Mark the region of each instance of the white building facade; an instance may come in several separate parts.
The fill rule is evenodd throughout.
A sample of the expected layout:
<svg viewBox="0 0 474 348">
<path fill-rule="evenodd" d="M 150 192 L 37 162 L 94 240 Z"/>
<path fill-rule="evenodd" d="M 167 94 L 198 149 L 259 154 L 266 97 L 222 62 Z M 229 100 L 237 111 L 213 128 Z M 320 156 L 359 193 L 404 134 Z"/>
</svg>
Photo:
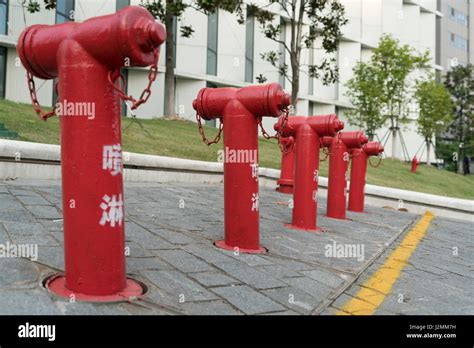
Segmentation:
<svg viewBox="0 0 474 348">
<path fill-rule="evenodd" d="M 191 38 L 176 37 L 176 56 L 176 111 L 181 117 L 191 120 L 196 119 L 192 103 L 200 88 L 228 86 L 239 87 L 257 83 L 256 76 L 263 74 L 268 82 L 280 82 L 286 90 L 290 91 L 291 85 L 280 76 L 275 68 L 261 58 L 261 53 L 280 50 L 279 44 L 264 37 L 257 22 L 250 18 L 243 24 L 238 24 L 235 15 L 222 11 L 208 16 L 189 8 L 178 25 L 191 25 L 195 31 Z M 313 115 L 335 113 L 345 121 L 344 112 L 351 106 L 347 97 L 345 84 L 352 76 L 352 70 L 358 60 L 368 60 L 382 33 L 388 33 L 421 52 L 426 50 L 430 52 L 432 71 L 443 71 L 442 67 L 436 64 L 437 38 L 436 22 L 442 17 L 437 0 L 341 0 L 345 7 L 349 22 L 343 29 L 344 36 L 335 55 L 338 62 L 340 82 L 326 87 L 319 80 L 310 78 L 305 73 L 301 73 L 300 92 L 297 108 L 299 115 Z M 22 6 L 22 0 L 0 0 L 0 98 L 23 103 L 30 103 L 24 67 L 22 67 L 15 48 L 18 37 L 25 27 L 34 24 L 55 24 L 71 19 L 80 22 L 95 16 L 110 14 L 127 5 L 139 5 L 140 0 L 58 0 L 58 10 L 52 11 L 43 10 L 34 14 L 28 13 Z M 164 104 L 164 55 L 166 47 L 162 47 L 159 65 L 159 73 L 148 102 L 137 110 L 137 117 L 150 118 L 163 116 Z M 402 128 L 404 141 L 412 157 L 424 140 L 416 133 L 416 112 L 412 112 L 410 123 Z M 147 83 L 148 70 L 132 68 L 128 72 L 128 94 L 138 96 Z M 38 99 L 42 105 L 51 106 L 54 98 L 52 81 L 37 81 Z M 316 63 L 324 53 L 316 48 L 303 50 L 302 64 Z M 266 118 L 263 126 L 272 131 L 275 120 Z M 396 157 L 404 159 L 402 147 L 397 145 Z M 392 156 L 390 139 L 385 148 L 388 156 Z M 387 129 L 382 129 L 377 135 L 382 138 Z M 284 22 L 286 18 L 282 15 L 274 20 Z M 274 4 L 273 9 L 277 11 L 279 4 Z M 289 40 L 289 29 L 284 35 Z M 248 1 L 266 3 L 265 0 Z M 346 121 L 346 130 L 350 128 Z"/>
</svg>

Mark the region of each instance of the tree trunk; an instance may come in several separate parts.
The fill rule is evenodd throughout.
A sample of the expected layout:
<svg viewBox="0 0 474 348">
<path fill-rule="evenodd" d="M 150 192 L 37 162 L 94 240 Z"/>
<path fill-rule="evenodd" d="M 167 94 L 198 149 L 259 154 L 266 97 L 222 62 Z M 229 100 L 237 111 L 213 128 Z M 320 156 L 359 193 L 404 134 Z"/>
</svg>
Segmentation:
<svg viewBox="0 0 474 348">
<path fill-rule="evenodd" d="M 431 164 L 431 153 L 430 155 L 431 147 L 431 143 L 428 139 L 426 142 L 427 156 L 427 161 L 426 159 L 427 166 L 430 166 Z"/>
<path fill-rule="evenodd" d="M 367 136 L 369 140 L 369 142 L 372 142 L 374 139 L 374 134 L 367 134 Z"/>
<path fill-rule="evenodd" d="M 176 116 L 175 99 L 175 85 L 174 62 L 174 18 L 171 12 L 167 10 L 165 19 L 165 23 L 167 35 L 166 40 L 166 58 L 165 62 L 166 70 L 165 74 L 164 105 L 164 116 Z M 167 5 L 173 3 L 173 0 L 167 0 Z"/>
<path fill-rule="evenodd" d="M 291 102 L 293 106 L 293 115 L 297 115 L 298 92 L 299 94 L 299 64 L 298 59 L 297 57 L 291 58 L 292 74 L 292 87 L 291 98 Z"/>
<path fill-rule="evenodd" d="M 397 130 L 398 129 L 394 128 L 392 130 L 392 151 L 391 156 L 392 158 L 396 158 L 396 152 L 397 148 L 396 144 L 397 140 Z"/>
<path fill-rule="evenodd" d="M 463 174 L 463 152 L 461 148 L 459 148 L 458 153 L 457 169 L 457 173 L 462 174 Z"/>
</svg>

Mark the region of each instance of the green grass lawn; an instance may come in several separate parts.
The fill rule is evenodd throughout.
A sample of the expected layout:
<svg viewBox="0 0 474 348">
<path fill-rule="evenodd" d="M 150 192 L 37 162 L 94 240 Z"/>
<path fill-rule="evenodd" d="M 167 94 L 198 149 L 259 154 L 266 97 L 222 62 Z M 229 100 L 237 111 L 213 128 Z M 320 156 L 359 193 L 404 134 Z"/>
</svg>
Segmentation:
<svg viewBox="0 0 474 348">
<path fill-rule="evenodd" d="M 207 146 L 202 143 L 195 123 L 188 121 L 154 119 L 156 120 L 139 120 L 150 135 L 143 131 L 136 122 L 130 125 L 131 119 L 123 119 L 122 129 L 128 128 L 123 132 L 123 147 L 125 151 L 157 155 L 212 161 L 217 161 L 217 151 L 222 148 L 222 142 L 217 145 Z M 474 175 L 464 176 L 424 165 L 420 166 L 416 174 L 410 173 L 410 164 L 395 160 L 384 159 L 379 168 L 368 167 L 367 182 L 371 184 L 461 198 L 474 199 Z M 4 123 L 7 128 L 19 133 L 19 140 L 44 143 L 59 144 L 59 121 L 56 116 L 45 122 L 41 121 L 35 114 L 31 105 L 0 101 L 0 123 Z M 275 140 L 260 139 L 259 147 L 260 167 L 280 168 L 281 155 Z M 320 169 L 321 175 L 327 176 L 327 162 L 321 162 Z M 204 127 L 209 137 L 214 137 L 216 129 L 209 127 Z"/>
</svg>

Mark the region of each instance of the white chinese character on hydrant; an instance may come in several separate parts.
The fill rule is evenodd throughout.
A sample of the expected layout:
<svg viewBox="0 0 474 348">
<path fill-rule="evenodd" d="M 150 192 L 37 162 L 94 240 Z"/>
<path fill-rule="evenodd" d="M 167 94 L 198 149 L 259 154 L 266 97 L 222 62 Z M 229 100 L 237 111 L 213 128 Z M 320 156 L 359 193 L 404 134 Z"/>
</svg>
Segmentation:
<svg viewBox="0 0 474 348">
<path fill-rule="evenodd" d="M 313 174 L 314 176 L 313 180 L 316 182 L 318 182 L 319 178 L 319 173 L 317 169 L 316 169 Z"/>
<path fill-rule="evenodd" d="M 259 207 L 259 194 L 257 193 L 253 193 L 252 196 L 252 206 L 251 211 L 258 211 Z"/>
<path fill-rule="evenodd" d="M 314 202 L 317 202 L 317 190 L 314 190 L 312 194 L 312 198 Z"/>
<path fill-rule="evenodd" d="M 119 194 L 118 199 L 116 195 L 112 195 L 112 197 L 105 195 L 103 197 L 103 202 L 99 205 L 102 210 L 102 216 L 100 222 L 99 222 L 101 226 L 105 226 L 109 222 L 111 227 L 115 227 L 116 223 L 120 226 L 122 225 L 123 217 L 124 216 L 123 209 L 123 203 L 122 194 Z"/>
<path fill-rule="evenodd" d="M 258 163 L 252 163 L 250 164 L 252 173 L 252 178 L 253 178 L 258 182 L 259 167 Z"/>
<path fill-rule="evenodd" d="M 114 176 L 122 172 L 122 164 L 123 166 L 122 157 L 122 152 L 120 143 L 115 145 L 105 145 L 103 148 L 103 164 L 102 166 L 104 170 L 109 170 L 113 176 Z"/>
</svg>

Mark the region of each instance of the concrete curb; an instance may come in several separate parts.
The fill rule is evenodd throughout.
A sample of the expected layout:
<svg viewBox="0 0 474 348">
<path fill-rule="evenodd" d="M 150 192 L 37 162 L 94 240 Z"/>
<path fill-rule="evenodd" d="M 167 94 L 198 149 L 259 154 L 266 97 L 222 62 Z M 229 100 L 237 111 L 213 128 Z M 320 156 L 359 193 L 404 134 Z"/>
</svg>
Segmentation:
<svg viewBox="0 0 474 348">
<path fill-rule="evenodd" d="M 124 181 L 169 182 L 195 182 L 214 183 L 223 182 L 223 164 L 219 163 L 151 155 L 123 152 L 124 169 Z M 0 179 L 18 178 L 23 179 L 60 179 L 60 146 L 47 144 L 0 139 L 0 160 L 4 162 L 0 168 Z M 474 200 L 460 199 L 372 185 L 366 185 L 366 195 L 373 197 L 387 200 L 409 202 L 414 204 L 450 210 L 470 214 L 474 214 Z M 259 168 L 260 181 L 263 186 L 270 187 L 275 187 L 275 181 L 280 177 L 280 170 L 268 168 Z M 320 177 L 319 185 L 324 193 L 328 183 L 327 177 Z"/>
</svg>

